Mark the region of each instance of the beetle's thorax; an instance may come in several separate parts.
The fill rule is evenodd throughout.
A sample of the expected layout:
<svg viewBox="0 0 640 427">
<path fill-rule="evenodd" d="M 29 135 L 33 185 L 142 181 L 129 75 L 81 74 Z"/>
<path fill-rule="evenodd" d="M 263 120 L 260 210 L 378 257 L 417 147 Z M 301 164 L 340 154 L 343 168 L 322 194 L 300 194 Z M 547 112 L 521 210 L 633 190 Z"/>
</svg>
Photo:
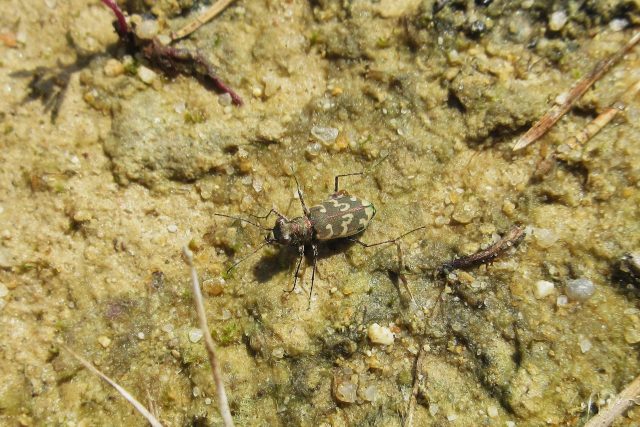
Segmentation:
<svg viewBox="0 0 640 427">
<path fill-rule="evenodd" d="M 303 216 L 304 217 L 297 217 L 290 220 L 284 217 L 278 218 L 272 232 L 273 238 L 269 240 L 273 243 L 289 246 L 299 246 L 310 242 L 313 238 L 313 227 L 311 222 L 308 218 Z"/>
</svg>

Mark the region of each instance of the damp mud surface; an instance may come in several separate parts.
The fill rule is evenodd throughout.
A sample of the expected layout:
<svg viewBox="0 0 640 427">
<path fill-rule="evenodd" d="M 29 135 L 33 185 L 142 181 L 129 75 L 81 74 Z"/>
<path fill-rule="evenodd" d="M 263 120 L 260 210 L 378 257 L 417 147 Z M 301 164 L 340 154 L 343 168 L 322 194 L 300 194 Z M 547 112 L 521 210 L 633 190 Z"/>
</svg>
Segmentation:
<svg viewBox="0 0 640 427">
<path fill-rule="evenodd" d="M 220 78 L 244 98 L 242 108 L 192 77 L 170 77 L 119 46 L 111 12 L 98 1 L 4 0 L 0 10 L 0 425 L 145 425 L 145 421 L 115 391 L 76 362 L 60 345 L 70 346 L 135 395 L 167 426 L 221 425 L 213 382 L 192 302 L 188 271 L 180 252 L 186 244 L 194 251 L 213 337 L 217 344 L 234 421 L 240 426 L 393 426 L 407 425 L 496 426 L 582 425 L 639 374 L 640 316 L 638 266 L 640 247 L 640 100 L 628 99 L 626 110 L 583 146 L 570 150 L 565 142 L 640 79 L 640 48 L 635 48 L 603 77 L 547 135 L 523 151 L 512 152 L 513 142 L 600 60 L 616 52 L 640 25 L 640 4 L 636 1 L 468 1 L 394 0 L 239 1 L 176 45 L 201 52 L 215 66 Z M 320 245 L 312 295 L 310 267 L 303 267 L 292 293 L 298 248 L 267 246 L 229 272 L 226 268 L 264 243 L 264 230 L 213 213 L 249 218 L 275 208 L 291 218 L 302 214 L 293 176 L 298 178 L 308 207 L 331 196 L 335 174 L 365 172 L 341 179 L 341 188 L 374 204 L 378 213 L 359 239 L 370 244 L 425 226 L 400 240 L 401 260 L 396 245 L 367 248 L 337 239 Z M 167 34 L 195 18 L 209 3 L 182 1 L 129 1 L 121 4 L 128 13 L 155 20 L 159 32 Z M 489 264 L 438 274 L 443 263 L 487 248 L 517 224 L 525 228 L 524 240 Z M 631 409 L 616 425 L 640 423 L 640 409 Z M 258 222 L 272 228 L 273 216 Z"/>
</svg>

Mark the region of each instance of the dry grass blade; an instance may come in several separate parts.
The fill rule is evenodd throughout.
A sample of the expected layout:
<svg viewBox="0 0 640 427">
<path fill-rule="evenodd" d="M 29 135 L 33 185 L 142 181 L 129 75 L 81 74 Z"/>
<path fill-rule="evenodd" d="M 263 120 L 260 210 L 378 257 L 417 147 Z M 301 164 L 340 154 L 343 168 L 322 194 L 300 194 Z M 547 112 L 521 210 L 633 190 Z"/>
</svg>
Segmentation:
<svg viewBox="0 0 640 427">
<path fill-rule="evenodd" d="M 424 344 L 421 344 L 420 350 L 415 363 L 414 379 L 412 388 L 412 392 L 410 398 L 408 407 L 407 416 L 403 425 L 406 427 L 412 427 L 413 425 L 416 404 L 417 402 L 417 396 L 419 389 L 420 384 L 424 381 L 423 368 L 424 360 L 426 356 L 426 352 L 424 350 Z"/>
<path fill-rule="evenodd" d="M 585 427 L 606 427 L 611 425 L 617 417 L 621 415 L 633 405 L 638 403 L 640 396 L 640 376 L 638 376 L 616 397 L 611 402 L 607 407 L 603 409 L 594 417 L 585 424 Z"/>
<path fill-rule="evenodd" d="M 567 141 L 567 145 L 573 149 L 574 149 L 586 143 L 614 118 L 619 112 L 624 110 L 625 107 L 623 103 L 615 102 L 612 106 L 608 107 L 594 119 L 590 122 L 578 133 Z"/>
<path fill-rule="evenodd" d="M 219 14 L 230 4 L 236 0 L 219 0 L 203 13 L 195 18 L 194 20 L 177 31 L 171 34 L 171 39 L 174 41 L 185 37 L 192 33 Z"/>
<path fill-rule="evenodd" d="M 584 94 L 611 66 L 617 62 L 640 41 L 640 32 L 636 32 L 631 38 L 622 48 L 608 58 L 599 62 L 591 71 L 588 75 L 581 79 L 566 95 L 564 100 L 560 104 L 553 107 L 519 139 L 514 143 L 513 150 L 516 151 L 522 149 L 534 142 L 546 133 Z"/>
<path fill-rule="evenodd" d="M 207 350 L 212 371 L 218 399 L 219 408 L 223 421 L 225 427 L 233 427 L 233 422 L 223 381 L 220 366 L 215 351 L 215 347 L 208 325 L 201 291 L 197 273 L 194 265 L 192 252 L 186 247 L 183 247 L 183 253 L 186 261 L 191 271 L 191 275 L 192 289 L 201 331 L 202 331 L 205 339 L 205 346 Z"/>
<path fill-rule="evenodd" d="M 62 345 L 60 346 L 68 352 L 84 366 L 85 368 L 101 378 L 117 390 L 141 415 L 145 417 L 152 427 L 162 427 L 162 424 L 139 402 L 125 389 L 95 367 L 88 361 L 76 353 L 66 346 Z"/>
<path fill-rule="evenodd" d="M 626 110 L 626 103 L 620 100 L 618 100 L 607 108 L 594 119 L 581 131 L 567 141 L 567 145 L 573 149 L 588 142 L 593 137 L 605 126 L 620 112 Z M 631 99 L 640 91 L 640 79 L 628 89 L 620 98 Z"/>
</svg>

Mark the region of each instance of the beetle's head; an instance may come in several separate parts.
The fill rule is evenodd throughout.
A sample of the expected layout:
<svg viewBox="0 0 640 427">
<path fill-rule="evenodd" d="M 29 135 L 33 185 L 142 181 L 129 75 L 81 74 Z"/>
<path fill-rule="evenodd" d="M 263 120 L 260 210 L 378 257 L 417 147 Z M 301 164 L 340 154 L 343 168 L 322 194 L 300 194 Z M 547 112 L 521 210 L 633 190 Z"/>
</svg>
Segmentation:
<svg viewBox="0 0 640 427">
<path fill-rule="evenodd" d="M 279 217 L 276 222 L 272 230 L 266 238 L 266 241 L 271 244 L 279 244 L 287 246 L 291 244 L 292 240 L 292 223 L 283 217 Z"/>
</svg>

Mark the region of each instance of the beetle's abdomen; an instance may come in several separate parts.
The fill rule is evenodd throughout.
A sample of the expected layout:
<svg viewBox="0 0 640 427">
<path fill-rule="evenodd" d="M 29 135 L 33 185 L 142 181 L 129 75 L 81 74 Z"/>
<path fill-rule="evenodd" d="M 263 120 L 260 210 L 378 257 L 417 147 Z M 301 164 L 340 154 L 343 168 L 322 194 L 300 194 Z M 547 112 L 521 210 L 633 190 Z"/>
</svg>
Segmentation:
<svg viewBox="0 0 640 427">
<path fill-rule="evenodd" d="M 325 201 L 321 205 L 311 206 L 309 216 L 316 234 L 317 240 L 329 240 L 352 236 L 365 230 L 376 213 L 375 207 L 369 202 L 350 195 L 345 195 L 339 194 Z"/>
</svg>

